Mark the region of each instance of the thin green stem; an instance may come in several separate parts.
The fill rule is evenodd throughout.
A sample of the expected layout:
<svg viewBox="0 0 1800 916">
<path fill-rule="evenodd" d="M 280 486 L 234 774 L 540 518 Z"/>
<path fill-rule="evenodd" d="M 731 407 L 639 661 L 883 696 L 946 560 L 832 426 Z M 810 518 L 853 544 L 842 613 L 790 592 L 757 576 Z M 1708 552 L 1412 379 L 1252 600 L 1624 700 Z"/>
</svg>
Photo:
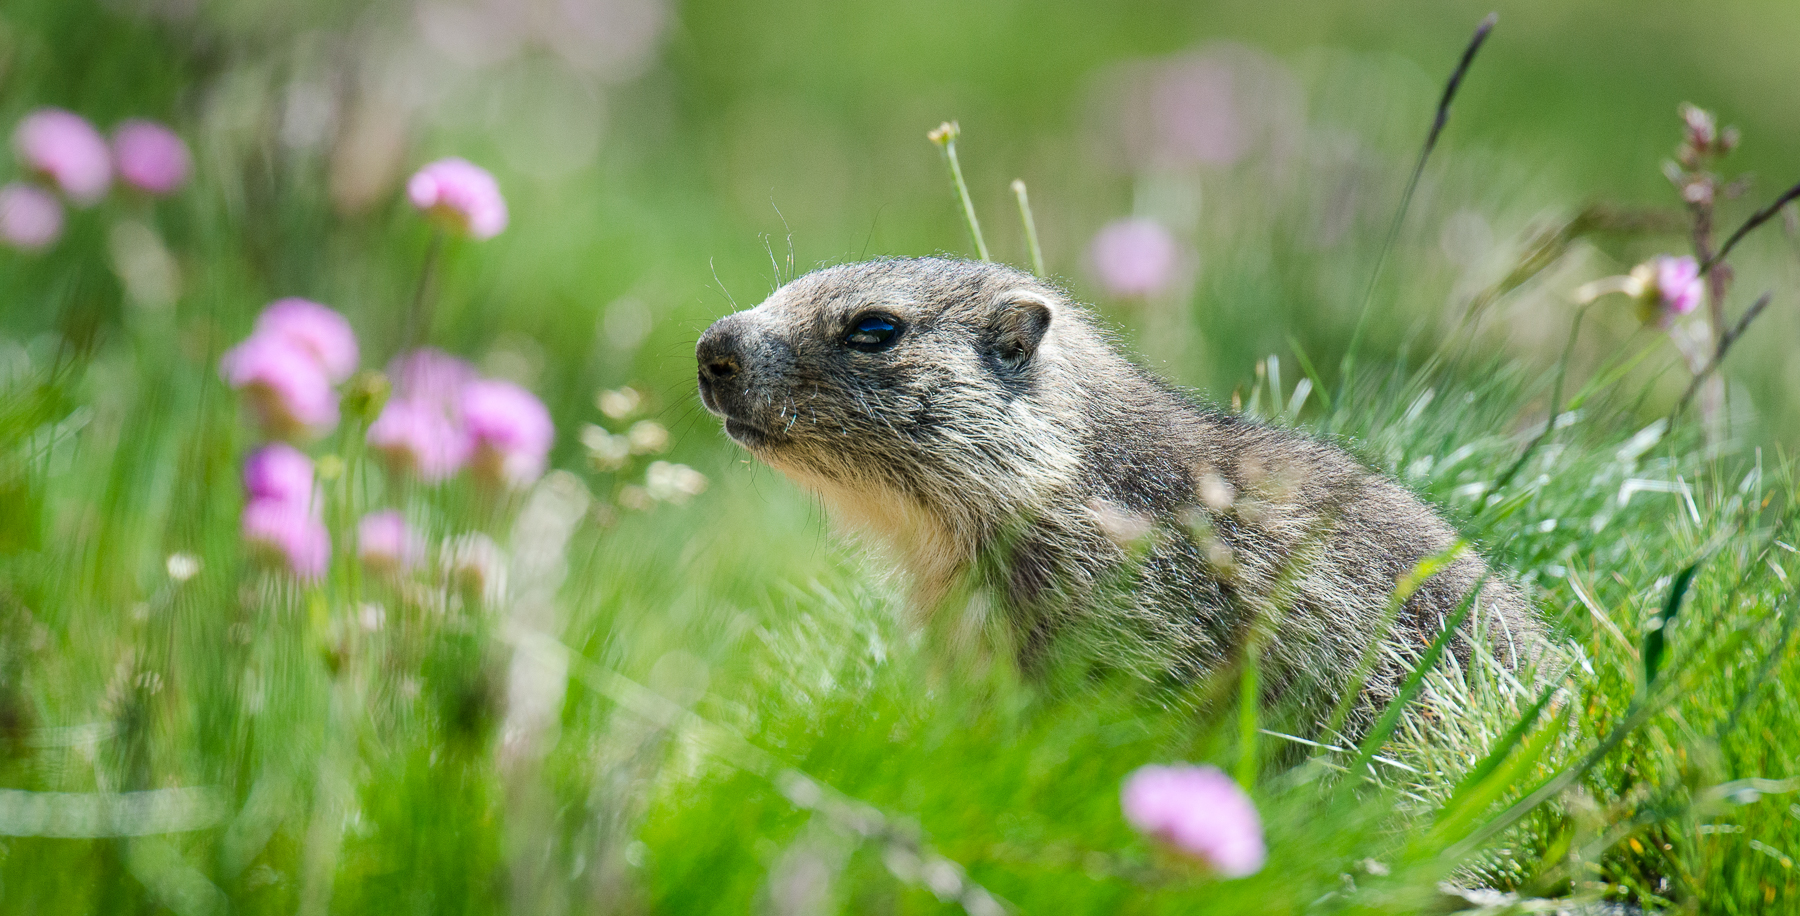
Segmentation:
<svg viewBox="0 0 1800 916">
<path fill-rule="evenodd" d="M 1033 266 L 1034 274 L 1040 278 L 1046 275 L 1044 260 L 1028 196 L 1026 184 L 1020 179 L 1015 179 L 1011 185 L 1019 207 L 1021 219 Z"/>
<path fill-rule="evenodd" d="M 953 187 L 961 203 L 964 217 L 979 257 L 983 261 L 991 260 L 960 165 L 956 151 L 956 141 L 960 134 L 959 126 L 954 122 L 945 122 L 927 136 L 943 150 L 950 171 Z"/>
<path fill-rule="evenodd" d="M 400 352 L 406 352 L 428 337 L 433 316 L 433 310 L 427 294 L 444 242 L 444 230 L 434 229 L 423 260 L 420 273 L 408 311 L 401 338 Z"/>
</svg>

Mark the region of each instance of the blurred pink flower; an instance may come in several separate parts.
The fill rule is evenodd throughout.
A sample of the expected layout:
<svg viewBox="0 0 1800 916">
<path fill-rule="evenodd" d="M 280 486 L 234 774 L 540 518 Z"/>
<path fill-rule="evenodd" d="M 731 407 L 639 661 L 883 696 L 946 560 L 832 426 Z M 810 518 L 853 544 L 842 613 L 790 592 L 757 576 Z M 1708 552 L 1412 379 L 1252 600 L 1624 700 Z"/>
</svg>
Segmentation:
<svg viewBox="0 0 1800 916">
<path fill-rule="evenodd" d="M 1220 875 L 1236 878 L 1252 874 L 1261 869 L 1267 857 L 1261 823 L 1253 802 L 1235 781 L 1214 767 L 1181 765 L 1171 766 L 1149 765 L 1129 775 L 1122 789 L 1123 816 L 1136 828 L 1203 862 Z"/>
<path fill-rule="evenodd" d="M 367 434 L 367 441 L 397 469 L 415 475 L 425 482 L 438 482 L 453 476 L 471 457 L 472 443 L 449 404 L 432 400 L 397 397 L 388 401 Z"/>
<path fill-rule="evenodd" d="M 268 306 L 258 318 L 253 335 L 283 339 L 312 355 L 332 382 L 342 382 L 355 372 L 359 361 L 358 345 L 350 324 L 337 312 L 323 305 L 302 298 L 290 297 L 278 300 Z"/>
<path fill-rule="evenodd" d="M 1101 229 L 1090 245 L 1090 257 L 1094 271 L 1106 293 L 1116 297 L 1147 297 L 1162 291 L 1174 280 L 1180 261 L 1179 249 L 1173 235 L 1160 224 L 1150 219 L 1132 218 L 1114 221 Z"/>
<path fill-rule="evenodd" d="M 1672 315 L 1682 315 L 1693 311 L 1701 300 L 1703 288 L 1697 261 L 1693 256 L 1660 256 L 1653 261 L 1655 268 L 1655 288 L 1663 310 Z"/>
<path fill-rule="evenodd" d="M 243 476 L 245 488 L 252 500 L 270 500 L 302 506 L 310 506 L 313 494 L 314 472 L 312 460 L 297 449 L 285 443 L 272 443 L 253 452 L 246 461 Z"/>
<path fill-rule="evenodd" d="M 306 504 L 294 503 L 272 498 L 252 499 L 245 507 L 242 518 L 242 534 L 247 543 L 271 562 L 283 566 L 299 578 L 316 579 L 324 576 L 330 556 L 330 538 L 327 529 Z"/>
<path fill-rule="evenodd" d="M 509 219 L 506 204 L 492 175 L 484 169 L 460 158 L 451 157 L 430 163 L 413 175 L 407 185 L 408 198 L 416 208 L 453 229 L 477 239 L 489 239 L 506 228 Z"/>
<path fill-rule="evenodd" d="M 435 348 L 419 348 L 398 357 L 388 368 L 395 392 L 367 433 L 369 443 L 386 457 L 393 466 L 431 483 L 452 477 L 470 458 L 474 445 L 465 429 L 461 410 L 463 387 L 479 378 L 474 368 L 464 361 Z"/>
<path fill-rule="evenodd" d="M 1163 172 L 1200 166 L 1227 166 L 1253 156 L 1259 160 L 1287 155 L 1304 129 L 1303 94 L 1288 67 L 1266 52 L 1227 41 L 1164 57 L 1125 61 L 1099 71 L 1090 91 L 1090 105 L 1097 123 L 1091 135 L 1107 146 L 1116 146 L 1123 167 L 1134 172 Z"/>
<path fill-rule="evenodd" d="M 389 374 L 393 381 L 396 397 L 421 402 L 455 405 L 459 402 L 463 386 L 477 378 L 479 373 L 469 363 L 435 348 L 423 347 L 398 357 L 390 367 Z"/>
<path fill-rule="evenodd" d="M 225 353 L 221 363 L 222 374 L 230 386 L 243 391 L 250 399 L 266 429 L 277 438 L 297 436 L 315 437 L 329 431 L 338 422 L 338 399 L 322 366 L 312 353 L 286 338 L 254 333 L 250 338 Z"/>
<path fill-rule="evenodd" d="M 358 542 L 359 558 L 375 572 L 391 575 L 414 568 L 422 562 L 425 550 L 425 543 L 408 524 L 401 512 L 389 509 L 370 513 L 362 518 L 358 526 Z"/>
<path fill-rule="evenodd" d="M 1624 293 L 1636 299 L 1638 316 L 1643 322 L 1669 328 L 1676 317 L 1689 313 L 1698 307 L 1704 293 L 1704 282 L 1697 261 L 1691 256 L 1669 256 L 1663 255 L 1639 264 L 1628 275 L 1603 278 L 1586 284 L 1576 291 L 1576 301 L 1587 302 L 1609 293 Z"/>
<path fill-rule="evenodd" d="M 475 447 L 475 467 L 478 472 L 493 481 L 516 487 L 530 484 L 541 475 L 554 435 L 554 425 L 548 412 L 536 395 L 513 383 L 500 380 L 479 380 L 467 384 L 462 391 L 461 405 L 465 426 Z"/>
<path fill-rule="evenodd" d="M 28 251 L 39 251 L 49 247 L 60 237 L 64 223 L 64 212 L 61 204 L 54 195 L 36 186 L 20 182 L 11 182 L 0 187 L 0 240 L 9 246 Z"/>
<path fill-rule="evenodd" d="M 27 171 L 51 181 L 76 204 L 84 206 L 98 202 L 107 193 L 112 177 L 109 151 L 104 138 L 87 120 L 71 112 L 55 108 L 40 108 L 25 117 L 15 128 L 13 142 L 21 163 Z"/>
<path fill-rule="evenodd" d="M 186 143 L 169 128 L 159 123 L 142 119 L 130 119 L 119 125 L 112 135 L 112 149 L 115 163 L 121 180 L 132 187 L 153 195 L 164 195 L 174 192 L 187 182 L 191 171 L 191 158 Z"/>
</svg>

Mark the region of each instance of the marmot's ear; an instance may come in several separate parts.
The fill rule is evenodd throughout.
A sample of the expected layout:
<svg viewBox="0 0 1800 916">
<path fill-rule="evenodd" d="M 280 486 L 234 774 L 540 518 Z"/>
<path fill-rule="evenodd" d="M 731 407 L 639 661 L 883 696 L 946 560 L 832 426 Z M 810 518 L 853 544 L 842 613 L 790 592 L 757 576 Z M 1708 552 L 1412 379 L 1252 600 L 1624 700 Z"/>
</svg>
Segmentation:
<svg viewBox="0 0 1800 916">
<path fill-rule="evenodd" d="M 991 326 L 990 337 L 992 351 L 1002 364 L 1016 369 L 1028 362 L 1035 353 L 1052 320 L 1052 309 L 1049 301 L 1041 294 L 1026 289 L 1015 289 L 1002 294 L 997 300 L 997 310 Z"/>
</svg>

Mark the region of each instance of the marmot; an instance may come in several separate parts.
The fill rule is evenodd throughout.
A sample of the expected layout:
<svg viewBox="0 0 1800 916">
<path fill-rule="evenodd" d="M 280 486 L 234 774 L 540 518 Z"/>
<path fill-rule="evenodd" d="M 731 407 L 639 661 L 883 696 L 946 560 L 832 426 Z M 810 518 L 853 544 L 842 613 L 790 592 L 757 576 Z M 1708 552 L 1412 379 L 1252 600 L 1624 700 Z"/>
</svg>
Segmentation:
<svg viewBox="0 0 1800 916">
<path fill-rule="evenodd" d="M 835 514 L 890 545 L 913 580 L 915 605 L 929 611 L 966 581 L 989 591 L 1011 627 L 1021 668 L 1039 670 L 1063 637 L 1081 633 L 1089 655 L 1150 676 L 1191 679 L 1230 665 L 1259 619 L 1267 621 L 1263 657 L 1271 701 L 1306 683 L 1315 710 L 1335 704 L 1385 620 L 1398 581 L 1457 541 L 1455 529 L 1411 493 L 1330 444 L 1202 406 L 1122 357 L 1086 310 L 1049 282 L 999 264 L 921 257 L 879 260 L 820 269 L 784 285 L 756 307 L 718 319 L 696 344 L 701 398 L 736 443 L 822 497 Z M 1507 665 L 1530 655 L 1540 628 L 1530 604 L 1466 550 L 1419 586 L 1394 619 L 1360 703 L 1364 713 L 1378 708 L 1473 586 L 1487 578 L 1471 620 Z"/>
</svg>

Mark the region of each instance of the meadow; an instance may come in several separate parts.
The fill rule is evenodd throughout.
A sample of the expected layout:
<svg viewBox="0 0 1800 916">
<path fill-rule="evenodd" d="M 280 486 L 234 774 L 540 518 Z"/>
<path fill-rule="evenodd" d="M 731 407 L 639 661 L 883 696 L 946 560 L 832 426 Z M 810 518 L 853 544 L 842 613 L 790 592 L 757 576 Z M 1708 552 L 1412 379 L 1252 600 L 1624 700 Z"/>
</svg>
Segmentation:
<svg viewBox="0 0 1800 916">
<path fill-rule="evenodd" d="M 1797 376 L 1785 347 L 1800 327 L 1795 104 L 1792 6 L 1512 2 L 1467 72 L 1429 159 L 1418 152 L 1482 8 L 1460 3 L 1050 5 L 928 2 L 899 11 L 718 0 L 386 4 L 16 0 L 0 10 L 0 122 L 14 146 L 0 173 L 0 913 L 121 913 L 1271 913 L 1788 912 L 1800 907 L 1800 652 L 1795 646 Z M 1012 180 L 1026 183 L 1044 272 L 1095 308 L 1144 363 L 1218 407 L 1331 439 L 1430 500 L 1533 596 L 1557 645 L 1532 671 L 1427 651 L 1403 697 L 1364 734 L 1337 735 L 1259 708 L 1242 669 L 1173 689 L 1065 670 L 1027 679 L 1005 657 L 916 624 L 892 560 L 834 528 L 819 504 L 728 441 L 694 395 L 693 342 L 707 324 L 814 266 L 869 256 L 976 253 L 965 203 L 994 259 L 1034 266 Z M 1254 804 L 1267 862 L 1237 877 L 1130 823 L 1120 789 L 1141 766 L 1217 766 Z M 956 119 L 959 195 L 928 130 Z M 93 125 L 100 159 L 58 159 L 87 136 L 51 108 Z M 436 165 L 466 158 L 496 185 Z"/>
</svg>

